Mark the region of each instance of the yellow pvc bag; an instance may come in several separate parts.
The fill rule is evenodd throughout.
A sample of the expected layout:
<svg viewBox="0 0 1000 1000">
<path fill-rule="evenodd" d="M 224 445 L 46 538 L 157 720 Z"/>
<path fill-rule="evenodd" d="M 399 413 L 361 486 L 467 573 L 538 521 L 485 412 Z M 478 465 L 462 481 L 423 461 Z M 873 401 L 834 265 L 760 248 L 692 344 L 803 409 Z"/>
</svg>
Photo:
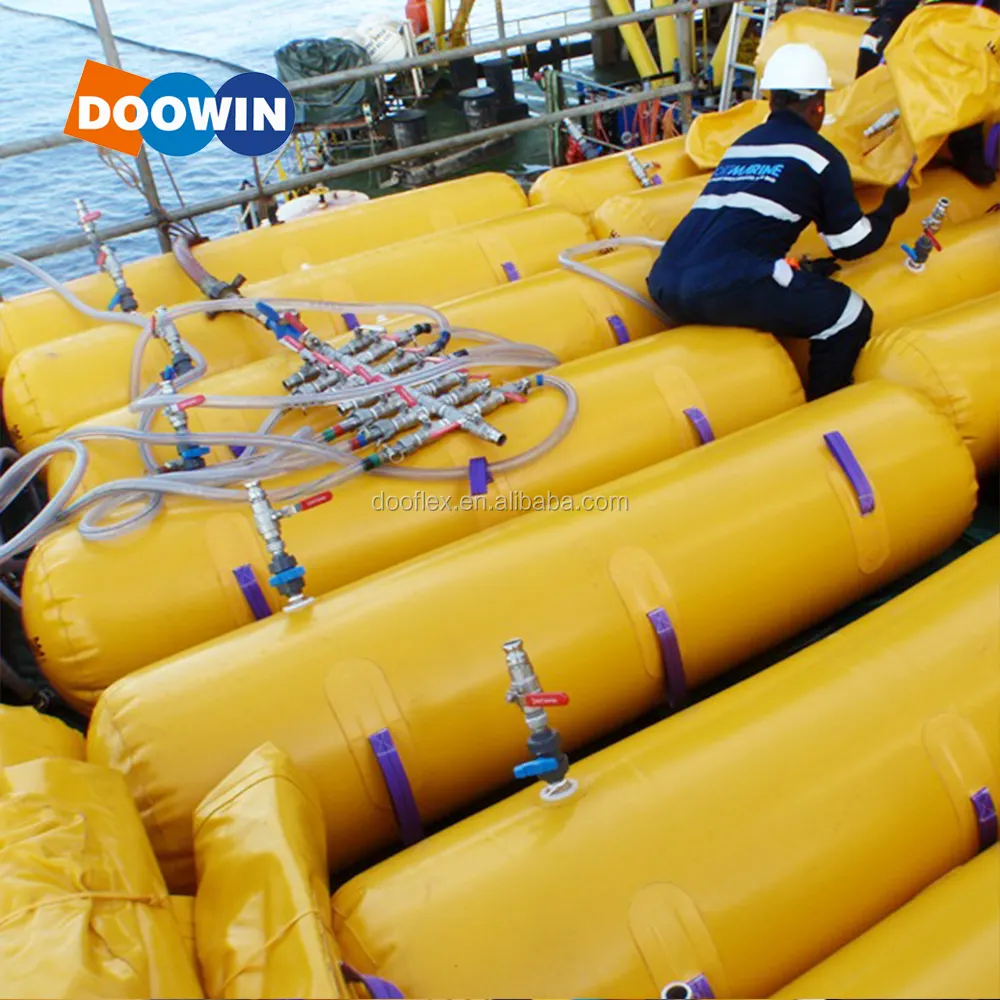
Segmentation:
<svg viewBox="0 0 1000 1000">
<path fill-rule="evenodd" d="M 85 755 L 84 737 L 58 719 L 43 715 L 31 707 L 19 707 L 0 705 L 0 767 L 8 767 L 34 759 L 55 757 L 83 760 Z"/>
<path fill-rule="evenodd" d="M 887 66 L 880 66 L 843 90 L 833 92 L 828 96 L 825 123 L 820 133 L 842 152 L 847 160 L 854 183 L 888 186 L 897 182 L 908 170 L 916 157 L 912 177 L 914 185 L 919 183 L 921 168 L 930 161 L 941 145 L 941 137 L 925 139 L 916 145 L 898 122 L 870 137 L 864 135 L 865 130 L 900 106 Z M 697 118 L 687 136 L 687 154 L 699 166 L 708 169 L 717 166 L 730 146 L 747 132 L 768 119 L 769 106 L 766 100 L 745 101 L 726 111 L 706 114 Z"/>
<path fill-rule="evenodd" d="M 940 998 L 997 996 L 1000 988 L 1000 847 L 995 846 L 944 876 L 898 910 L 773 996 L 778 999 L 836 995 L 841 998 Z"/>
<path fill-rule="evenodd" d="M 886 330 L 872 338 L 862 352 L 854 371 L 855 381 L 882 379 L 920 389 L 956 425 L 982 476 L 1000 465 L 1000 291 Z"/>
<path fill-rule="evenodd" d="M 805 43 L 811 45 L 821 53 L 827 65 L 835 90 L 845 87 L 854 82 L 861 38 L 872 22 L 871 18 L 854 15 L 837 13 L 817 8 L 807 7 L 787 12 L 776 20 L 761 40 L 754 63 L 758 75 L 762 73 L 767 61 L 780 46 L 790 43 Z"/>
<path fill-rule="evenodd" d="M 919 183 L 919 171 L 932 159 L 950 132 L 989 120 L 1000 113 L 1000 16 L 984 7 L 937 3 L 910 14 L 886 48 L 886 63 L 829 96 L 823 134 L 846 156 L 855 182 L 888 185 L 896 182 L 914 162 L 913 183 Z M 731 143 L 768 116 L 766 101 L 744 102 L 728 111 L 699 116 L 688 134 L 685 147 L 689 158 L 705 169 L 716 166 Z M 887 123 L 885 127 L 865 135 L 881 119 Z"/>
<path fill-rule="evenodd" d="M 24 763 L 4 770 L 0 806 L 0 997 L 84 998 L 191 998 L 203 995 L 159 869 L 138 814 L 120 773 L 82 762 L 55 758 Z"/>
<path fill-rule="evenodd" d="M 950 132 L 985 121 L 1000 112 L 1000 16 L 987 8 L 961 4 L 936 3 L 918 9 L 906 19 L 887 47 L 885 54 L 886 65 L 897 95 L 897 103 L 909 134 L 914 142 L 942 141 Z"/>
<path fill-rule="evenodd" d="M 195 901 L 195 934 L 198 955 L 209 997 L 254 998 L 274 997 L 337 998 L 348 996 L 332 931 L 328 893 L 326 835 L 322 812 L 312 783 L 279 748 L 267 742 L 252 752 L 204 799 L 194 812 L 195 855 L 199 885 Z"/>
</svg>

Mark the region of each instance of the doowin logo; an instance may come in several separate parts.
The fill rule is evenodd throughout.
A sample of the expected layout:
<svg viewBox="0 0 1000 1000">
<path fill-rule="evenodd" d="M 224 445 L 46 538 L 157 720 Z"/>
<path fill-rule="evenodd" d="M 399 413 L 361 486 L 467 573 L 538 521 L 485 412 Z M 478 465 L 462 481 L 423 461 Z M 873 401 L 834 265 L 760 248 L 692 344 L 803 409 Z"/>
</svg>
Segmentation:
<svg viewBox="0 0 1000 1000">
<path fill-rule="evenodd" d="M 288 138 L 295 120 L 291 96 L 281 82 L 265 73 L 248 72 L 236 75 L 221 86 L 216 94 L 204 80 L 187 73 L 167 73 L 152 80 L 90 60 L 86 62 L 63 133 L 130 155 L 137 155 L 144 140 L 158 152 L 174 156 L 190 155 L 205 147 L 215 135 L 231 150 L 249 156 L 260 156 L 278 149 Z"/>
</svg>

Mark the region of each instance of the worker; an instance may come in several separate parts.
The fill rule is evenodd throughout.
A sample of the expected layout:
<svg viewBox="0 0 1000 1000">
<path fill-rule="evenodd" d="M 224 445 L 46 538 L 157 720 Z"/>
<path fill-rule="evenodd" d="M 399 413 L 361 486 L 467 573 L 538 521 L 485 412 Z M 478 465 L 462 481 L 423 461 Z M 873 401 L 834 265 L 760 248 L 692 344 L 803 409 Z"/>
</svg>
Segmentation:
<svg viewBox="0 0 1000 1000">
<path fill-rule="evenodd" d="M 771 113 L 766 122 L 749 131 L 728 149 L 698 200 L 665 244 L 647 280 L 650 294 L 674 323 L 753 327 L 782 337 L 809 338 L 811 345 L 808 396 L 815 399 L 849 384 L 857 356 L 869 336 L 874 314 L 860 295 L 829 277 L 840 267 L 832 256 L 795 268 L 785 257 L 802 231 L 814 221 L 835 257 L 852 260 L 877 250 L 887 238 L 893 221 L 909 207 L 909 193 L 905 184 L 890 187 L 878 208 L 866 216 L 856 201 L 847 160 L 831 143 L 818 134 L 825 115 L 825 94 L 832 86 L 823 55 L 807 44 L 791 43 L 779 47 L 767 62 L 761 84 L 770 94 Z"/>
<path fill-rule="evenodd" d="M 878 8 L 876 18 L 861 38 L 856 73 L 857 79 L 872 70 L 882 61 L 886 47 L 907 16 L 920 6 L 936 4 L 938 0 L 895 0 L 882 0 Z M 974 124 L 953 133 L 948 137 L 948 146 L 955 168 L 974 184 L 985 188 L 996 180 L 997 168 L 988 162 L 983 124 Z M 978 0 L 978 4 L 996 12 L 1000 11 L 1000 0 Z M 973 3 L 975 0 L 951 0 L 955 2 Z"/>
<path fill-rule="evenodd" d="M 878 6 L 875 19 L 861 37 L 856 73 L 858 79 L 881 63 L 885 47 L 901 25 L 904 19 L 920 5 L 920 0 L 883 0 Z"/>
</svg>

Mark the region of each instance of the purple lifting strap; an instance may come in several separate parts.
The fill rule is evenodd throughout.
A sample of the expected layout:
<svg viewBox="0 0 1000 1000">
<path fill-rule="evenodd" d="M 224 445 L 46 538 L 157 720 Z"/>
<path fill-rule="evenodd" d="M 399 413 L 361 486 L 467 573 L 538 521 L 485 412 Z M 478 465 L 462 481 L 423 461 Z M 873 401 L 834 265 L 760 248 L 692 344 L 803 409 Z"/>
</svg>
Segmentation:
<svg viewBox="0 0 1000 1000">
<path fill-rule="evenodd" d="M 494 481 L 493 476 L 489 469 L 488 460 L 484 457 L 473 457 L 469 462 L 468 472 L 471 496 L 484 495 L 488 492 L 488 484 Z"/>
<path fill-rule="evenodd" d="M 232 572 L 243 595 L 254 617 L 258 621 L 270 616 L 272 613 L 251 565 L 245 564 L 235 568 Z"/>
<path fill-rule="evenodd" d="M 393 984 L 387 980 L 375 976 L 362 974 L 347 963 L 342 961 L 340 964 L 342 973 L 346 982 L 360 984 L 364 986 L 373 1000 L 402 1000 L 404 994 Z"/>
<path fill-rule="evenodd" d="M 700 974 L 687 981 L 688 986 L 692 992 L 692 996 L 704 1000 L 714 1000 L 715 996 L 707 979 L 704 975 Z"/>
<path fill-rule="evenodd" d="M 985 155 L 988 165 L 995 169 L 1000 168 L 1000 123 L 992 126 L 987 137 L 985 147 Z"/>
<path fill-rule="evenodd" d="M 345 312 L 341 314 L 349 331 L 353 330 L 360 326 L 359 320 L 355 314 L 351 312 Z"/>
<path fill-rule="evenodd" d="M 971 796 L 971 802 L 975 811 L 979 837 L 979 850 L 983 851 L 998 841 L 998 819 L 995 805 L 989 789 L 984 786 Z"/>
<path fill-rule="evenodd" d="M 702 444 L 706 444 L 715 440 L 715 436 L 710 423 L 708 419 L 702 411 L 695 407 L 690 407 L 683 410 L 683 412 L 688 418 L 697 432 L 700 440 Z"/>
<path fill-rule="evenodd" d="M 615 337 L 617 344 L 622 345 L 630 341 L 628 330 L 623 320 L 618 315 L 614 314 L 606 317 L 607 322 Z"/>
<path fill-rule="evenodd" d="M 423 835 L 422 823 L 404 767 L 388 728 L 384 728 L 368 736 L 369 741 L 381 769 L 404 844 L 408 846 L 422 839 Z"/>
<path fill-rule="evenodd" d="M 654 629 L 659 643 L 667 690 L 667 702 L 670 709 L 676 711 L 683 707 L 686 701 L 687 689 L 680 648 L 673 624 L 664 608 L 658 607 L 647 613 L 647 617 Z"/>
<path fill-rule="evenodd" d="M 515 264 L 511 261 L 502 262 L 502 268 L 510 282 L 514 282 L 520 279 L 520 274 Z"/>
<path fill-rule="evenodd" d="M 836 431 L 824 434 L 824 441 L 850 482 L 856 493 L 860 511 L 863 516 L 870 514 L 875 508 L 875 499 L 872 486 L 850 447 L 841 433 Z"/>
</svg>

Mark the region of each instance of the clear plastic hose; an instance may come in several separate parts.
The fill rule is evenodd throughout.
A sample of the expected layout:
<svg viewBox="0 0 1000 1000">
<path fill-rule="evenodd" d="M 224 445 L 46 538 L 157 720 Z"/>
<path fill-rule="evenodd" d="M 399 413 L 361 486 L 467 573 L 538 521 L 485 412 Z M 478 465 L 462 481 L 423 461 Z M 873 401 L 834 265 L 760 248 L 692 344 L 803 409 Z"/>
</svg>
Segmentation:
<svg viewBox="0 0 1000 1000">
<path fill-rule="evenodd" d="M 102 323 L 122 323 L 141 327 L 146 325 L 148 318 L 138 312 L 125 313 L 97 309 L 80 300 L 66 285 L 32 262 L 15 254 L 0 250 L 0 261 L 24 270 L 51 288 L 73 307 L 85 315 Z"/>
<path fill-rule="evenodd" d="M 623 246 L 638 246 L 655 250 L 661 250 L 665 243 L 646 237 L 631 236 L 633 237 L 616 237 L 597 241 L 570 248 L 561 252 L 558 257 L 559 264 L 572 272 L 602 283 L 635 302 L 650 312 L 662 322 L 665 328 L 672 327 L 672 322 L 653 300 L 645 296 L 614 278 L 577 260 L 578 257 Z"/>
</svg>

